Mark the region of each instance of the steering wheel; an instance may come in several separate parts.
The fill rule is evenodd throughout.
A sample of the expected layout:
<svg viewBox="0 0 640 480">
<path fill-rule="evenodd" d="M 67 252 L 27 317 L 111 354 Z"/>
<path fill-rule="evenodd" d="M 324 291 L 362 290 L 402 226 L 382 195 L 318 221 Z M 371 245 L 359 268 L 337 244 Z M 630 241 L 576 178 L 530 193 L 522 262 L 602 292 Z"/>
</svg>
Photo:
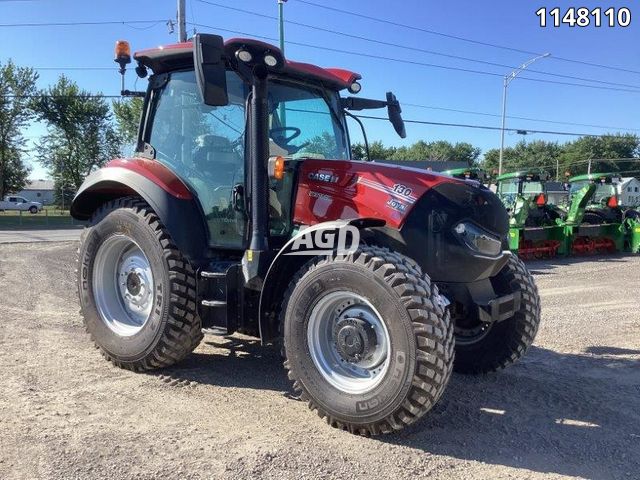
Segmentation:
<svg viewBox="0 0 640 480">
<path fill-rule="evenodd" d="M 283 148 L 296 138 L 301 135 L 301 129 L 296 127 L 276 127 L 270 129 L 270 135 L 274 142 Z M 287 136 L 283 134 L 288 131 L 293 131 L 292 135 Z"/>
</svg>

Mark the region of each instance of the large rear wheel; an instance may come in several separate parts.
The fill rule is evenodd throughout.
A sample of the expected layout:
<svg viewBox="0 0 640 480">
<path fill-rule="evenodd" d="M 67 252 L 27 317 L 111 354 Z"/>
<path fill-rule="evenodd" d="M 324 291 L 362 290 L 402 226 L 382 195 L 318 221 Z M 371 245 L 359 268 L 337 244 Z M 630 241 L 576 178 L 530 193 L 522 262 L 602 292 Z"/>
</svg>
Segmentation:
<svg viewBox="0 0 640 480">
<path fill-rule="evenodd" d="M 149 205 L 137 198 L 120 198 L 104 205 L 96 212 L 82 236 L 79 252 L 78 286 L 81 310 L 88 333 L 107 359 L 119 367 L 135 370 L 146 370 L 172 365 L 186 356 L 196 347 L 202 338 L 201 323 L 196 311 L 195 275 L 192 268 L 172 243 L 170 237 Z"/>
<path fill-rule="evenodd" d="M 432 408 L 443 392 L 451 374 L 454 351 L 453 331 L 446 308 L 437 288 L 415 263 L 406 257 L 382 248 L 367 246 L 350 255 L 319 258 L 311 261 L 295 276 L 285 297 L 281 317 L 284 328 L 285 365 L 295 388 L 314 410 L 332 426 L 365 435 L 392 432 L 416 421 Z"/>
</svg>

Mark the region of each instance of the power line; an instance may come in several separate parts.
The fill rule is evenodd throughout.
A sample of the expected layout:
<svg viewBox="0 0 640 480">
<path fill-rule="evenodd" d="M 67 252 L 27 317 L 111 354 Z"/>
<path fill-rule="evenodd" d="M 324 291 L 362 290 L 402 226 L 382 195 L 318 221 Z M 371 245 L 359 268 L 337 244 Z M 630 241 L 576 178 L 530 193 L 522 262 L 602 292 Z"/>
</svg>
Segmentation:
<svg viewBox="0 0 640 480">
<path fill-rule="evenodd" d="M 80 94 L 76 95 L 59 95 L 37 94 L 24 95 L 22 94 L 18 95 L 14 94 L 0 94 L 0 97 L 5 98 L 64 98 L 80 98 L 84 99 L 103 98 L 123 98 L 122 95 L 108 95 L 94 94 L 84 95 Z"/>
<path fill-rule="evenodd" d="M 430 50 L 376 39 L 359 35 L 348 33 L 303 23 L 289 20 L 285 20 L 285 23 L 332 34 L 365 41 L 381 45 L 389 46 L 406 50 L 419 52 L 443 57 L 513 70 L 519 68 L 515 66 L 482 60 Z M 626 84 L 562 74 L 537 70 L 529 68 L 528 72 L 557 77 L 595 83 L 600 84 L 624 87 L 636 89 L 639 86 Z M 202 3 L 209 5 L 242 13 L 272 20 L 278 20 L 278 17 L 260 13 L 240 8 L 229 6 L 206 0 L 196 0 Z"/>
<path fill-rule="evenodd" d="M 299 3 L 340 13 L 370 20 L 395 26 L 409 29 L 443 37 L 457 40 L 479 45 L 485 46 L 531 55 L 540 55 L 540 52 L 536 52 L 472 39 L 414 26 L 402 23 L 345 10 L 320 4 L 306 0 L 294 0 Z M 613 70 L 636 74 L 640 74 L 640 71 L 623 68 L 578 60 L 564 57 L 553 56 L 549 59 L 585 65 L 593 67 Z"/>
<path fill-rule="evenodd" d="M 50 22 L 28 23 L 24 23 L 0 24 L 0 27 L 10 28 L 13 27 L 57 27 L 80 26 L 116 25 L 126 25 L 128 26 L 138 24 L 158 24 L 162 22 L 166 22 L 166 18 L 161 20 L 151 20 L 107 21 L 93 21 L 71 22 Z"/>
<path fill-rule="evenodd" d="M 487 130 L 502 131 L 501 127 L 467 124 L 451 123 L 416 120 L 409 120 L 405 119 L 404 123 L 452 127 Z M 541 130 L 537 130 L 518 128 L 505 128 L 505 131 L 516 132 L 521 131 L 525 131 L 529 133 L 545 134 L 567 136 L 589 137 L 608 138 L 615 138 L 615 135 L 590 134 L 586 133 L 566 132 Z M 389 118 L 364 115 L 357 115 L 358 118 L 365 119 L 388 121 Z"/>
<path fill-rule="evenodd" d="M 412 65 L 456 71 L 503 78 L 502 74 L 477 70 L 416 61 L 394 58 L 385 56 L 328 47 L 324 46 L 292 41 L 287 41 L 288 44 L 309 48 L 349 55 Z M 550 80 L 534 78 L 525 76 L 518 76 L 519 80 L 522 80 L 541 83 L 555 84 L 595 89 L 633 93 L 640 94 L 640 90 L 636 90 L 612 87 L 601 86 Z M 189 23 L 194 26 L 225 32 L 277 42 L 277 38 L 251 34 L 246 32 L 197 23 Z"/>
<path fill-rule="evenodd" d="M 117 71 L 117 67 L 90 67 L 72 66 L 66 67 L 62 66 L 60 67 L 30 67 L 34 70 L 39 71 L 79 71 L 88 70 L 95 71 L 110 70 Z"/>
<path fill-rule="evenodd" d="M 565 125 L 588 127 L 596 128 L 620 130 L 633 131 L 640 131 L 640 128 L 632 128 L 589 124 L 561 121 L 555 121 L 543 119 L 519 116 L 508 116 L 506 118 L 546 123 Z M 437 110 L 468 114 L 501 118 L 501 115 L 482 112 L 473 111 L 440 107 L 417 104 L 402 102 L 402 106 L 412 107 L 417 108 Z"/>
</svg>

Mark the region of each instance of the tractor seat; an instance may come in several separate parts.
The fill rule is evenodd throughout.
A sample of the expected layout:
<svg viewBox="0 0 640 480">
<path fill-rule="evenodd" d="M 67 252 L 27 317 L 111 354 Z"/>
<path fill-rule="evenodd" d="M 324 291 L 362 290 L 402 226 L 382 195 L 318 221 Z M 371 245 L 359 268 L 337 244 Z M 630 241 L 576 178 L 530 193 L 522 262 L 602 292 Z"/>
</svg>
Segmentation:
<svg viewBox="0 0 640 480">
<path fill-rule="evenodd" d="M 196 137 L 196 145 L 193 155 L 193 163 L 196 170 L 201 174 L 208 176 L 214 176 L 221 181 L 230 175 L 229 181 L 237 171 L 243 168 L 243 160 L 234 149 L 230 140 L 220 136 L 207 134 Z"/>
</svg>

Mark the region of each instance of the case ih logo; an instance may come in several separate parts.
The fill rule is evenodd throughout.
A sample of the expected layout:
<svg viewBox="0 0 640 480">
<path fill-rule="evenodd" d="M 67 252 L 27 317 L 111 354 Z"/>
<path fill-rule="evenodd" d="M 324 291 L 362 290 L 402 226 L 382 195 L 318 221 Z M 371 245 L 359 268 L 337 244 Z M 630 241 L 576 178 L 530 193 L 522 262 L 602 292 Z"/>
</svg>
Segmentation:
<svg viewBox="0 0 640 480">
<path fill-rule="evenodd" d="M 311 229 L 307 232 L 302 232 L 294 241 L 290 252 L 284 254 L 299 256 L 304 255 L 308 256 L 325 255 L 331 255 L 334 251 L 339 255 L 348 255 L 353 253 L 358 249 L 360 241 L 360 231 L 355 227 L 350 225 L 346 225 L 337 229 L 321 230 L 313 230 Z"/>
<path fill-rule="evenodd" d="M 312 172 L 307 175 L 310 180 L 328 183 L 337 183 L 339 179 L 338 177 L 329 173 L 313 172 Z"/>
</svg>

